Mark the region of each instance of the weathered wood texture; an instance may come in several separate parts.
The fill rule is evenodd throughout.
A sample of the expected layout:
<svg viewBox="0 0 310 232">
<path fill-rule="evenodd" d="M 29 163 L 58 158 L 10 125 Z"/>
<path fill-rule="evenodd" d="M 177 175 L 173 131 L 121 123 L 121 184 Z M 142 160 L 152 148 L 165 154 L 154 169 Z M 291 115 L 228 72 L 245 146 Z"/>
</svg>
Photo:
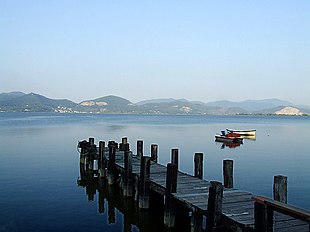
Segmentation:
<svg viewBox="0 0 310 232">
<path fill-rule="evenodd" d="M 196 219 L 200 225 L 201 221 L 201 215 L 207 216 L 210 182 L 177 170 L 178 162 L 178 152 L 176 148 L 171 154 L 171 161 L 175 164 L 168 164 L 170 176 L 167 180 L 167 167 L 152 161 L 145 161 L 150 163 L 149 171 L 145 170 L 146 174 L 147 184 L 146 189 L 142 190 L 147 195 L 148 188 L 162 195 L 166 195 L 167 205 L 170 204 L 170 208 L 165 211 L 166 223 L 172 225 L 174 222 L 174 204 L 181 204 L 186 207 L 196 215 L 198 219 L 193 218 L 194 223 Z M 255 201 L 252 199 L 253 195 L 248 192 L 229 187 L 230 188 L 223 187 L 223 196 L 221 206 L 222 211 L 220 220 L 223 224 L 227 225 L 237 231 L 254 231 L 255 222 L 254 219 L 254 205 Z M 109 142 L 109 149 L 105 149 L 108 160 L 108 184 L 112 184 L 116 181 L 111 172 L 114 168 L 114 173 L 119 173 L 125 170 L 124 164 L 128 162 L 124 160 L 124 152 L 116 148 L 118 144 Z M 288 220 L 280 217 L 275 217 L 275 225 L 276 231 L 308 231 L 309 230 L 297 230 L 300 228 L 309 228 L 309 224 L 293 219 Z M 130 160 L 131 166 L 131 179 L 141 178 L 141 168 L 145 169 L 145 166 L 141 167 L 141 156 L 132 155 Z M 167 181 L 175 182 L 169 178 L 174 178 L 178 182 L 169 188 L 170 194 L 167 193 Z M 129 149 L 129 145 L 126 145 L 121 148 Z M 290 228 L 287 230 L 281 228 Z M 285 227 L 286 224 L 290 227 Z"/>
</svg>

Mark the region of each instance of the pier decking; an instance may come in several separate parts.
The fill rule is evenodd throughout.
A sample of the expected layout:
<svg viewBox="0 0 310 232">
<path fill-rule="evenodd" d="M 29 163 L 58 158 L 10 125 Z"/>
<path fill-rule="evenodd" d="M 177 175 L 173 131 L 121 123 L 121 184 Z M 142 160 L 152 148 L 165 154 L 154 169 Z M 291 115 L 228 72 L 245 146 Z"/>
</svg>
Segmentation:
<svg viewBox="0 0 310 232">
<path fill-rule="evenodd" d="M 278 207 L 271 208 L 267 206 L 267 202 L 259 200 L 251 193 L 233 188 L 232 177 L 232 161 L 224 162 L 224 185 L 218 182 L 205 180 L 202 179 L 202 153 L 195 154 L 195 176 L 182 172 L 178 168 L 178 153 L 177 149 L 172 149 L 171 158 L 171 162 L 166 166 L 157 163 L 157 147 L 151 147 L 152 153 L 150 157 L 143 155 L 143 142 L 137 141 L 137 155 L 133 154 L 129 149 L 129 145 L 125 138 L 119 146 L 114 142 L 109 143 L 108 147 L 101 141 L 97 150 L 91 138 L 89 143 L 81 149 L 81 157 L 80 162 L 81 166 L 93 170 L 97 168 L 93 166 L 94 160 L 98 160 L 98 172 L 99 178 L 106 178 L 109 184 L 119 184 L 123 191 L 124 198 L 134 198 L 139 204 L 139 208 L 144 209 L 148 209 L 149 191 L 153 191 L 164 197 L 165 205 L 164 221 L 167 227 L 173 227 L 175 222 L 175 205 L 181 205 L 189 210 L 192 217 L 192 231 L 203 231 L 203 227 L 209 231 L 300 231 L 309 231 L 310 212 L 302 211 L 304 218 L 295 218 L 285 215 L 290 213 L 272 213 L 272 221 L 270 224 L 270 212 L 277 211 Z M 206 221 L 206 225 L 202 224 Z"/>
</svg>

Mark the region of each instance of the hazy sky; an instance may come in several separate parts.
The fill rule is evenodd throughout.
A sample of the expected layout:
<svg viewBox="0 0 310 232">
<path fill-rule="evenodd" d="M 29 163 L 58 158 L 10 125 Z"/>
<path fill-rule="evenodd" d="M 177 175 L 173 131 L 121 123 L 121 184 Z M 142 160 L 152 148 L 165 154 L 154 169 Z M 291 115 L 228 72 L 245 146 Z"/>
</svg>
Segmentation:
<svg viewBox="0 0 310 232">
<path fill-rule="evenodd" d="M 310 104 L 310 0 L 302 0 L 213 1 L 203 0 L 142 0 L 105 0 L 36 0 L 0 0 L 0 92 L 18 91 L 39 93 L 50 98 L 67 98 L 77 102 L 109 95 L 121 96 L 133 102 L 155 98 L 182 98 L 207 102 L 225 99 L 235 101 L 250 99 L 278 98 L 298 104 Z"/>
</svg>

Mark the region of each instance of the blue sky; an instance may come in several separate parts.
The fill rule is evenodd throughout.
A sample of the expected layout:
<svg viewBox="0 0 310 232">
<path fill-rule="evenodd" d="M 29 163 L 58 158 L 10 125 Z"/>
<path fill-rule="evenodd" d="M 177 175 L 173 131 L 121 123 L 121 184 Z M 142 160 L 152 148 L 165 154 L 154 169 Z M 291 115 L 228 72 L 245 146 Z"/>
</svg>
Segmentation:
<svg viewBox="0 0 310 232">
<path fill-rule="evenodd" d="M 0 0 L 0 92 L 18 91 L 39 93 L 51 98 L 67 98 L 76 102 L 108 95 L 117 95 L 135 102 L 142 100 L 156 98 L 182 98 L 207 102 L 225 99 L 235 101 L 250 99 L 280 98 L 298 104 L 310 104 L 310 0 L 283 1 L 224 1 L 188 0 L 124 1 L 40 0 Z"/>
</svg>

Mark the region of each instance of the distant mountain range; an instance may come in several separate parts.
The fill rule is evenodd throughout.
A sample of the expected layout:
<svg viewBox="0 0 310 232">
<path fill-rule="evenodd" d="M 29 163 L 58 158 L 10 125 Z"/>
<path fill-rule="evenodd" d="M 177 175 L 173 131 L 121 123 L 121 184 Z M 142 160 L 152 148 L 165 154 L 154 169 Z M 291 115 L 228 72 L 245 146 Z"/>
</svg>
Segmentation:
<svg viewBox="0 0 310 232">
<path fill-rule="evenodd" d="M 26 94 L 21 92 L 11 92 L 9 93 L 0 93 L 0 112 L 48 112 L 71 113 L 95 113 L 118 114 L 191 114 L 214 115 L 227 115 L 250 114 L 264 114 L 287 115 L 310 115 L 310 106 L 297 106 L 289 102 L 277 99 L 249 100 L 237 102 L 227 101 L 218 101 L 206 103 L 198 101 L 189 101 L 185 99 L 175 99 L 171 98 L 163 99 L 151 99 L 133 103 L 126 99 L 116 96 L 107 96 L 91 100 L 86 100 L 79 103 L 76 103 L 66 99 L 59 100 L 57 99 L 51 99 L 35 93 Z"/>
</svg>

